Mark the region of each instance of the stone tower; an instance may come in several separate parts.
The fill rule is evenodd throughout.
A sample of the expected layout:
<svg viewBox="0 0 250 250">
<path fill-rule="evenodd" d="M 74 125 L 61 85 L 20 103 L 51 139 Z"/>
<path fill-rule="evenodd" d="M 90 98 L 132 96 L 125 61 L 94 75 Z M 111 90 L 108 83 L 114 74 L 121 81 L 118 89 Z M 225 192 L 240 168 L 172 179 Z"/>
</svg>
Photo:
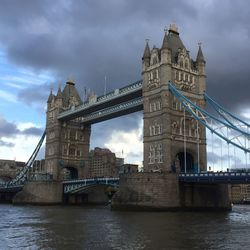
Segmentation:
<svg viewBox="0 0 250 250">
<path fill-rule="evenodd" d="M 188 51 L 181 40 L 176 25 L 170 25 L 169 31 L 166 30 L 161 48 L 154 47 L 150 49 L 148 42 L 146 44 L 142 60 L 143 94 L 144 116 L 144 172 L 154 172 L 185 171 L 189 172 L 202 170 L 206 170 L 206 139 L 205 128 L 199 124 L 184 109 L 168 89 L 168 82 L 172 81 L 178 90 L 180 91 L 193 102 L 204 108 L 205 102 L 203 95 L 205 88 L 205 60 L 199 43 L 199 46 L 196 61 L 191 59 Z"/>
<path fill-rule="evenodd" d="M 90 136 L 91 130 L 90 126 L 84 127 L 80 122 L 80 118 L 69 121 L 59 121 L 57 117 L 60 111 L 66 110 L 82 104 L 82 101 L 76 89 L 73 81 L 68 80 L 62 92 L 60 87 L 54 96 L 51 90 L 47 103 L 46 135 L 45 166 L 47 172 L 52 174 L 54 180 L 82 178 L 86 177 L 88 172 L 86 164 L 89 150 Z"/>
</svg>

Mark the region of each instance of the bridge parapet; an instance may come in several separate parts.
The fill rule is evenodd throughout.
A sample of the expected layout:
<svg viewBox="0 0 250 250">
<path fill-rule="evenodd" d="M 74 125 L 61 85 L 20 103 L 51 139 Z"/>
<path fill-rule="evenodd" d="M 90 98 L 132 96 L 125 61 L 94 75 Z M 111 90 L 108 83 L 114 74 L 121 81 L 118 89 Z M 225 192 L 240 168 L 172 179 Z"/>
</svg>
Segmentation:
<svg viewBox="0 0 250 250">
<path fill-rule="evenodd" d="M 182 182 L 186 182 L 193 183 L 197 182 L 202 183 L 223 183 L 227 184 L 236 183 L 250 183 L 250 172 L 209 172 L 205 173 L 183 173 L 179 174 L 179 181 Z"/>
</svg>

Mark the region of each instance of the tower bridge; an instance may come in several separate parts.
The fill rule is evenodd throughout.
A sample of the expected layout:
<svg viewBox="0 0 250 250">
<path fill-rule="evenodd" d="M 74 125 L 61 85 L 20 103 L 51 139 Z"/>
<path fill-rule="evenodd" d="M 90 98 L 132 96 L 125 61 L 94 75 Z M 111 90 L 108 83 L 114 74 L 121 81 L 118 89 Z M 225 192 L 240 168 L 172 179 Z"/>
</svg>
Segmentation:
<svg viewBox="0 0 250 250">
<path fill-rule="evenodd" d="M 50 93 L 47 103 L 47 115 L 45 132 L 35 151 L 22 172 L 13 180 L 4 187 L 9 188 L 26 183 L 22 195 L 17 195 L 16 200 L 22 201 L 29 200 L 27 196 L 33 197 L 37 202 L 61 202 L 62 193 L 72 195 L 82 195 L 90 187 L 111 184 L 112 180 L 93 180 L 90 175 L 88 158 L 91 130 L 91 125 L 103 121 L 127 114 L 143 110 L 143 172 L 121 175 L 119 179 L 119 189 L 112 200 L 113 208 L 181 209 L 231 209 L 230 194 L 228 184 L 235 181 L 243 183 L 249 182 L 249 176 L 243 174 L 239 176 L 235 173 L 204 173 L 207 169 L 207 141 L 206 132 L 209 131 L 227 143 L 229 153 L 229 146 L 242 150 L 246 156 L 249 152 L 249 125 L 223 108 L 205 93 L 206 89 L 206 76 L 205 67 L 206 63 L 200 44 L 195 61 L 191 58 L 179 35 L 176 25 L 171 25 L 169 30 L 165 32 L 161 48 L 151 47 L 147 41 L 142 58 L 142 80 L 133 83 L 102 96 L 90 95 L 87 102 L 82 101 L 73 81 L 68 80 L 63 90 L 59 88 L 56 94 Z M 46 133 L 45 163 L 46 171 L 53 179 L 45 182 L 38 183 L 26 182 L 27 173 L 38 152 Z M 62 172 L 65 168 L 74 173 L 78 180 L 69 182 L 63 182 Z M 204 110 L 206 105 L 210 105 L 218 116 Z"/>
</svg>

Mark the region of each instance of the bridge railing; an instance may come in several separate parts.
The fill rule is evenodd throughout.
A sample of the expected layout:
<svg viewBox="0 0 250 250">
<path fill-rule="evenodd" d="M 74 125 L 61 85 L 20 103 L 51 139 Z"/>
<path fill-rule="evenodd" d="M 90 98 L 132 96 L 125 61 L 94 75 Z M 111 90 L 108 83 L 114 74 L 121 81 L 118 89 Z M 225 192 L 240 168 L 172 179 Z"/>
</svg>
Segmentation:
<svg viewBox="0 0 250 250">
<path fill-rule="evenodd" d="M 180 173 L 179 176 L 179 181 L 184 182 L 212 182 L 231 183 L 237 182 L 242 183 L 250 183 L 250 172 L 208 172 L 206 173 Z"/>
<path fill-rule="evenodd" d="M 113 185 L 117 186 L 119 182 L 119 178 L 115 177 L 113 178 L 97 178 L 81 179 L 65 181 L 63 181 L 63 189 L 64 193 L 67 193 L 76 192 L 76 191 L 85 187 L 89 187 L 91 186 L 100 184 L 105 185 Z"/>
</svg>

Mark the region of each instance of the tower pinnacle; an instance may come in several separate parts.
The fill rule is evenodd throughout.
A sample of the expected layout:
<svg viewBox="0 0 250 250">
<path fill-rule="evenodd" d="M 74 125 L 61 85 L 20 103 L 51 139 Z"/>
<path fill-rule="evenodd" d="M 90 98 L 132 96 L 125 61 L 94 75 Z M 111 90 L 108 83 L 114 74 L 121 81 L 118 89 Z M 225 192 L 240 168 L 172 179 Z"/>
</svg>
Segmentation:
<svg viewBox="0 0 250 250">
<path fill-rule="evenodd" d="M 146 43 L 144 51 L 143 58 L 141 59 L 147 59 L 145 58 L 150 59 L 150 52 L 149 43 L 149 39 L 146 39 Z"/>
<path fill-rule="evenodd" d="M 199 47 L 196 59 L 196 62 L 205 62 L 205 61 L 201 47 L 201 42 L 199 42 L 198 45 Z"/>
</svg>

